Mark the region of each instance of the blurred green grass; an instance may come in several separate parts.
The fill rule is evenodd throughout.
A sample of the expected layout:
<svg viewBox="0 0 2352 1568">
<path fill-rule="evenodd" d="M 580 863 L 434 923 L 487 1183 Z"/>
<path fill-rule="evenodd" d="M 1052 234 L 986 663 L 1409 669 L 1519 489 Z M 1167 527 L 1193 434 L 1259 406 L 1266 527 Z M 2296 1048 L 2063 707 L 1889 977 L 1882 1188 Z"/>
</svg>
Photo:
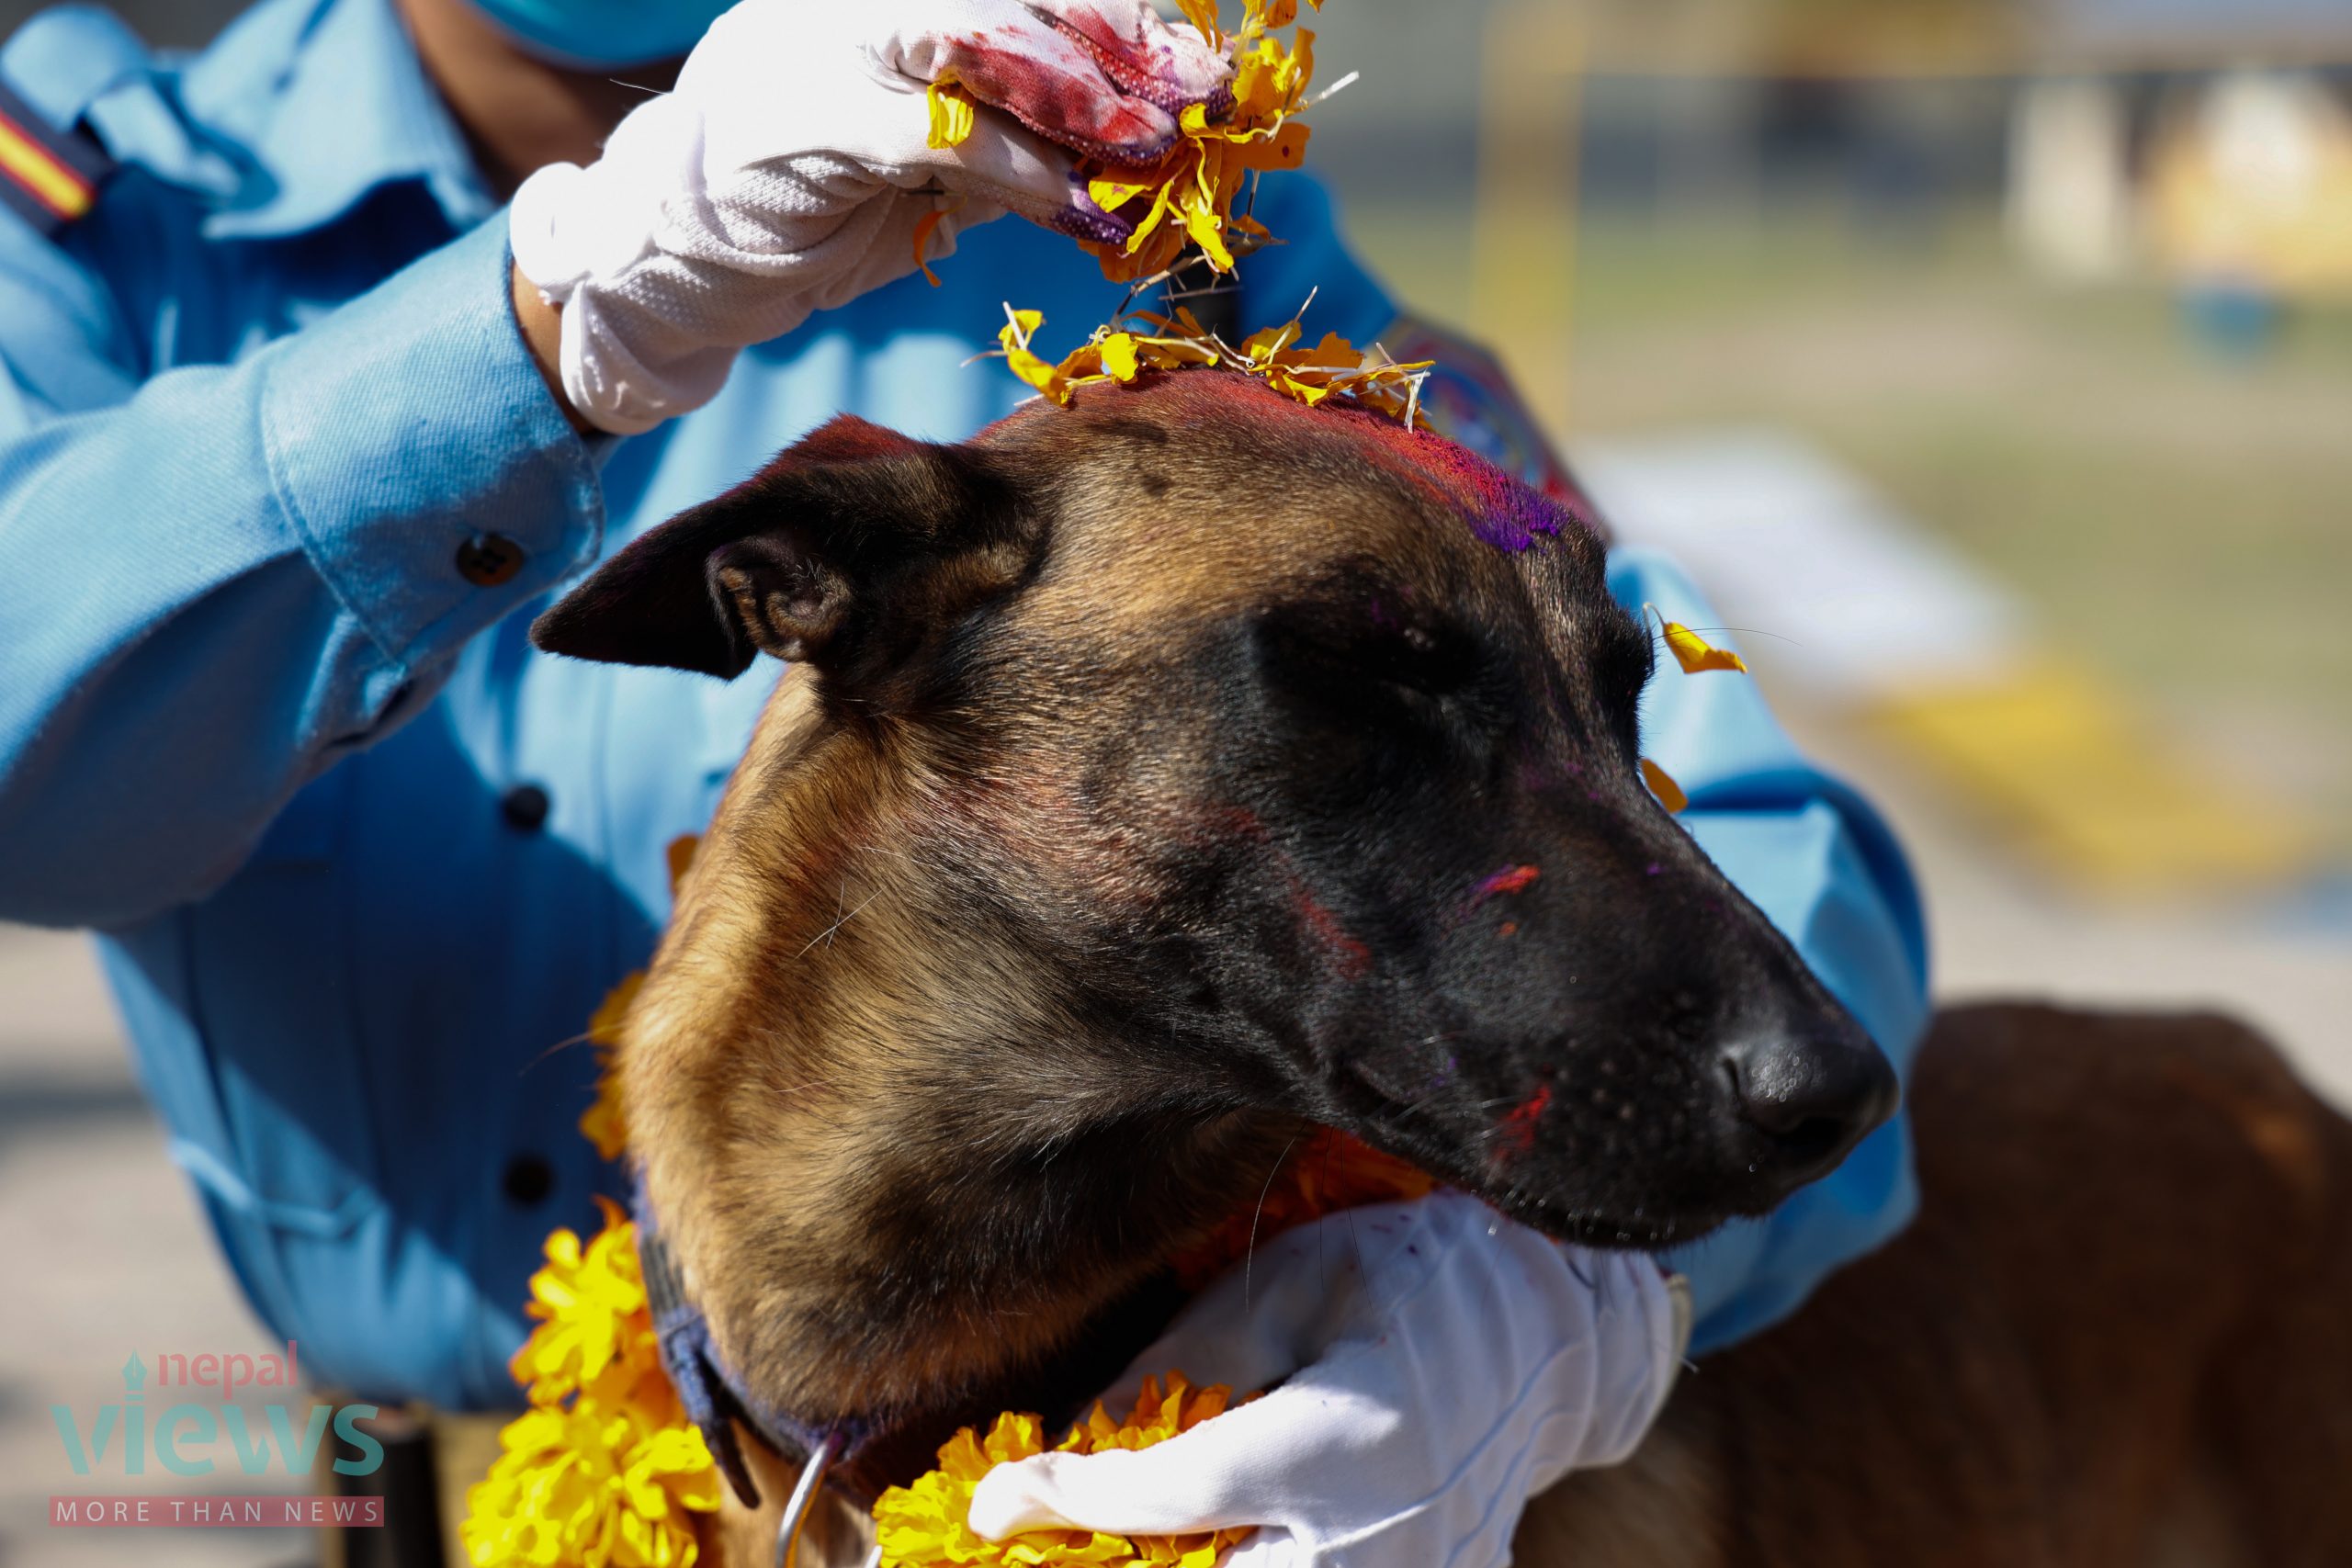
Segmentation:
<svg viewBox="0 0 2352 1568">
<path fill-rule="evenodd" d="M 2352 849 L 2352 305 L 2292 311 L 2268 355 L 2232 363 L 2194 341 L 2168 291 L 2152 281 L 2061 287 L 2018 267 L 1989 213 L 1873 234 L 1831 211 L 1755 222 L 1587 219 L 1569 268 L 1552 256 L 1527 260 L 1567 277 L 1566 344 L 1518 343 L 1522 364 L 1566 367 L 1571 439 L 1711 425 L 1770 424 L 1802 434 L 2014 589 L 2036 613 L 2049 639 L 2105 669 L 2242 772 L 2265 774 L 2324 818 L 2330 839 Z M 1417 308 L 1476 328 L 1467 212 L 1373 203 L 1351 210 L 1351 227 L 1378 270 Z"/>
</svg>

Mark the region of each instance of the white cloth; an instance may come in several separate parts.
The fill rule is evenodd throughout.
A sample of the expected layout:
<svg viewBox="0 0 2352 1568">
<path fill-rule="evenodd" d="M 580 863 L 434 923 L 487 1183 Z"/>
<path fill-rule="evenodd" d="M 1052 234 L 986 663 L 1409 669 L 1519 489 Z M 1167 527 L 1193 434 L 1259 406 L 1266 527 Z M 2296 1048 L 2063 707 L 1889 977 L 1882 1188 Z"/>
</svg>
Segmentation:
<svg viewBox="0 0 2352 1568">
<path fill-rule="evenodd" d="M 1139 1356 L 1105 1403 L 1124 1413 L 1144 1374 L 1181 1369 L 1194 1383 L 1230 1382 L 1238 1393 L 1289 1379 L 1261 1398 L 1145 1450 L 1035 1457 L 993 1470 L 977 1486 L 967 1519 L 990 1540 L 1036 1528 L 1089 1528 L 1110 1533 L 1181 1533 L 1245 1524 L 1260 1527 L 1219 1568 L 1487 1568 L 1510 1562 L 1510 1540 L 1526 1500 L 1573 1470 L 1613 1464 L 1633 1451 L 1668 1393 L 1688 1332 L 1687 1314 L 1652 1258 L 1560 1246 L 1454 1191 L 1340 1213 L 1280 1235 L 1191 1303 L 1164 1337 Z"/>
<path fill-rule="evenodd" d="M 1190 28 L 1163 23 L 1142 0 L 744 0 L 716 21 L 684 63 L 674 92 L 650 99 L 623 119 L 593 165 L 550 164 L 525 180 L 511 207 L 510 232 L 516 268 L 563 312 L 559 370 L 566 397 L 590 423 L 616 434 L 637 433 L 709 400 L 723 383 L 737 351 L 914 269 L 913 234 L 926 215 L 944 212 L 928 245 L 934 257 L 951 253 L 957 230 L 1011 212 L 1102 239 L 1123 231 L 1088 200 L 1068 149 L 1128 162 L 1149 161 L 1174 141 L 1177 110 L 1221 92 L 1232 67 Z M 926 85 L 947 72 L 985 105 L 960 146 L 931 149 Z"/>
</svg>

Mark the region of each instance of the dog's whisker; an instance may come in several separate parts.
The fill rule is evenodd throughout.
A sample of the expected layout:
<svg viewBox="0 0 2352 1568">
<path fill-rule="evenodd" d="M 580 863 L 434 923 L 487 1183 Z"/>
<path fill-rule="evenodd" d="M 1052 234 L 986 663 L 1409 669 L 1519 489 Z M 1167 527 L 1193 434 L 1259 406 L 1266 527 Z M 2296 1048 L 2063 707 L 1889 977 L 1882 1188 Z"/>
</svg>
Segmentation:
<svg viewBox="0 0 2352 1568">
<path fill-rule="evenodd" d="M 1274 1179 L 1285 1162 L 1291 1150 L 1299 1142 L 1299 1135 L 1294 1134 L 1270 1169 L 1253 1210 L 1248 1245 L 1245 1251 L 1244 1309 L 1246 1313 L 1250 1298 L 1250 1275 L 1259 1224 L 1262 1217 L 1263 1208 Z"/>
<path fill-rule="evenodd" d="M 517 1077 L 521 1077 L 560 1053 L 593 1042 L 593 1036 L 587 1032 L 582 1032 L 550 1044 L 536 1055 L 518 1070 Z"/>
<path fill-rule="evenodd" d="M 830 939 L 853 918 L 882 895 L 876 890 L 854 908 L 850 909 L 813 938 L 796 954 L 796 958 L 804 956 L 821 942 L 830 945 Z"/>
</svg>

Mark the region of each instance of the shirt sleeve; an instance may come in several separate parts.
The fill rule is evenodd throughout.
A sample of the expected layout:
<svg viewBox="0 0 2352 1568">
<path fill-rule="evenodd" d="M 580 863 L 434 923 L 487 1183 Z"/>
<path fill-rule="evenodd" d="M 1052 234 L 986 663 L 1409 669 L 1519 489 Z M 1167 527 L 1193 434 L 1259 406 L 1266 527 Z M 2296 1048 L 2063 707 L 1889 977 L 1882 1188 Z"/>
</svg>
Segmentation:
<svg viewBox="0 0 2352 1568">
<path fill-rule="evenodd" d="M 378 739 L 430 698 L 465 641 L 594 557 L 603 525 L 597 467 L 531 362 L 512 314 L 503 214 L 299 331 L 232 365 L 180 367 L 141 378 L 103 280 L 0 213 L 0 639 L 10 650 L 0 717 L 0 918 L 51 924 L 118 925 L 204 895 L 232 874 L 287 799 L 341 755 Z M 520 570 L 486 586 L 458 564 L 469 543 L 494 532 L 521 551 Z"/>
<path fill-rule="evenodd" d="M 1794 944 L 1811 968 L 1870 1032 L 1905 1083 L 1929 1014 L 1923 911 L 1905 858 L 1883 821 L 1855 791 L 1804 761 L 1770 714 L 1753 679 L 1733 672 L 1688 673 L 1665 658 L 1643 701 L 1643 750 L 1682 786 L 1690 803 L 1679 819 L 1716 863 Z M 1892 1237 L 1917 1209 L 1907 1111 L 1868 1136 L 1833 1173 L 1799 1191 L 1766 1218 L 1736 1221 L 1705 1239 L 1670 1251 L 1664 1260 L 1690 1278 L 1694 1310 L 1693 1353 L 1708 1351 L 1758 1331 L 1792 1313 L 1834 1269 Z M 1664 556 L 1625 547 L 1611 555 L 1611 591 L 1629 609 L 1653 604 L 1665 618 L 1707 629 L 1720 623 L 1689 580 Z M 1729 647 L 1733 639 L 1708 629 L 1709 640 Z"/>
</svg>

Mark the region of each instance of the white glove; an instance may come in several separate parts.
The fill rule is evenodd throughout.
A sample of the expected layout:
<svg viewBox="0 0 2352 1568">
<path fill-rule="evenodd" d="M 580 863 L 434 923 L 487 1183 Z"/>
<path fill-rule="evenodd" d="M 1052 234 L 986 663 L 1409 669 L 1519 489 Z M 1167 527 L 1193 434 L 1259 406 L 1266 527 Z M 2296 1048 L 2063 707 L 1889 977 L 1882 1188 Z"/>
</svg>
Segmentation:
<svg viewBox="0 0 2352 1568">
<path fill-rule="evenodd" d="M 924 217 L 944 212 L 926 244 L 933 256 L 951 254 L 956 231 L 1010 211 L 1096 240 L 1124 238 L 1129 228 L 1093 205 L 1073 173 L 1072 152 L 1117 163 L 1150 163 L 1172 145 L 1182 107 L 1223 95 L 1232 67 L 1191 28 L 1161 23 L 1146 0 L 744 0 L 717 19 L 683 66 L 674 92 L 649 100 L 621 121 L 594 165 L 551 164 L 526 178 L 513 201 L 509 228 L 516 268 L 563 312 L 559 366 L 566 397 L 588 422 L 614 434 L 636 433 L 707 401 L 723 383 L 736 352 L 915 269 L 914 234 Z M 926 85 L 947 72 L 984 106 L 960 146 L 931 149 Z"/>
<path fill-rule="evenodd" d="M 1644 1256 L 1564 1247 L 1453 1191 L 1413 1201 L 1344 1211 L 1280 1235 L 1190 1304 L 1166 1336 L 1140 1356 L 1105 1404 L 1126 1409 L 1144 1374 L 1181 1369 L 1194 1383 L 1229 1382 L 1238 1393 L 1296 1373 L 1266 1395 L 1147 1450 L 1038 1456 L 992 1470 L 976 1487 L 967 1522 L 990 1540 L 1041 1527 L 1158 1534 L 1257 1525 L 1219 1568 L 1480 1568 L 1509 1562 L 1510 1538 L 1526 1500 L 1573 1470 L 1615 1463 L 1634 1450 L 1669 1391 L 1688 1326 L 1656 1262 Z"/>
</svg>

